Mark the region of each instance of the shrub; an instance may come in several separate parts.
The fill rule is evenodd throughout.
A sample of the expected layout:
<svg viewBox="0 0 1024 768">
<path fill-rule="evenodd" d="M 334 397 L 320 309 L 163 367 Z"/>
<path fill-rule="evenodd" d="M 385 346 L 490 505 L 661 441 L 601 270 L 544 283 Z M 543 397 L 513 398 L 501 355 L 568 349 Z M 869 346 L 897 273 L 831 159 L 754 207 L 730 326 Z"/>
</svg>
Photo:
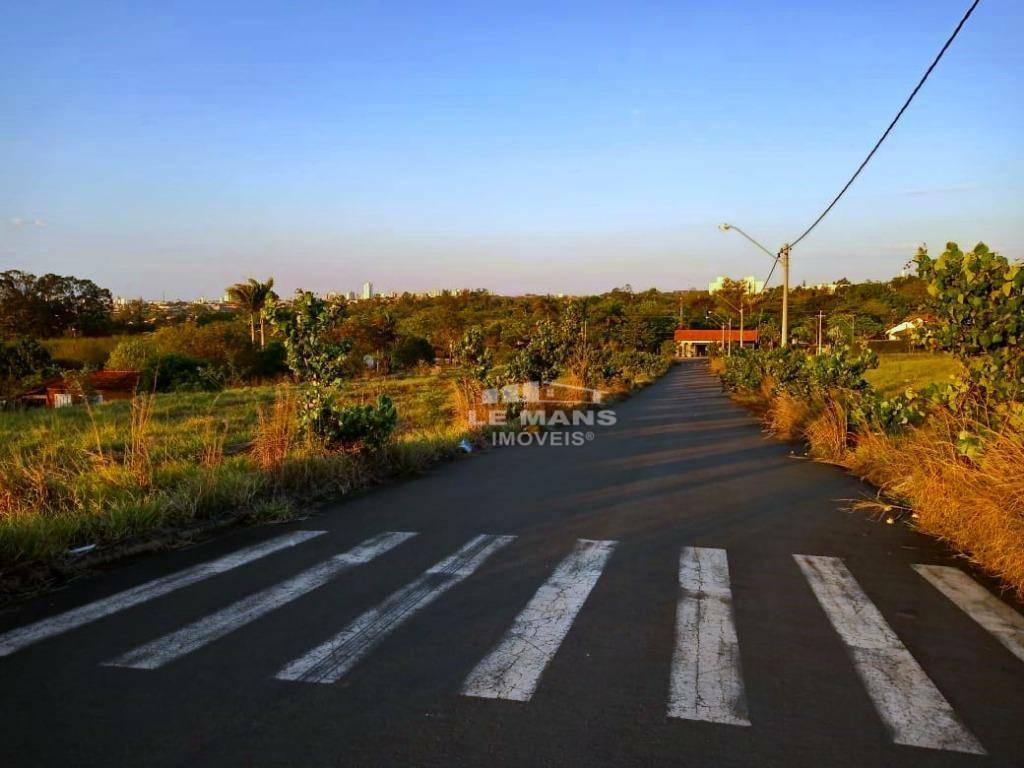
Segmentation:
<svg viewBox="0 0 1024 768">
<path fill-rule="evenodd" d="M 922 247 L 916 257 L 919 276 L 927 282 L 927 289 L 938 317 L 931 341 L 933 345 L 948 349 L 961 358 L 967 368 L 970 382 L 998 403 L 1024 400 L 1024 311 L 1024 267 L 1020 264 L 1010 264 L 1006 258 L 992 252 L 981 242 L 970 253 L 962 253 L 956 243 L 950 242 L 941 256 L 933 260 Z"/>
<path fill-rule="evenodd" d="M 144 336 L 135 336 L 123 339 L 112 350 L 105 366 L 109 370 L 124 370 L 141 371 L 147 369 L 158 356 L 157 349 L 150 337 Z"/>
<path fill-rule="evenodd" d="M 156 355 L 144 364 L 141 386 L 144 390 L 164 392 L 175 391 L 212 391 L 220 388 L 220 382 L 198 359 L 176 354 Z"/>
<path fill-rule="evenodd" d="M 52 361 L 48 351 L 33 339 L 22 339 L 12 343 L 0 345 L 0 397 L 5 398 L 15 396 L 27 387 L 39 382 L 51 368 Z"/>
<path fill-rule="evenodd" d="M 43 345 L 61 368 L 81 368 L 86 367 L 97 369 L 105 367 L 112 351 L 124 338 L 115 336 L 104 337 L 71 337 L 46 340 Z"/>
<path fill-rule="evenodd" d="M 397 412 L 391 400 L 385 396 L 380 397 L 376 406 L 365 405 L 342 408 L 337 405 L 347 357 L 351 344 L 347 339 L 336 339 L 335 331 L 345 312 L 341 305 L 327 303 L 310 292 L 299 291 L 290 306 L 283 306 L 272 300 L 265 311 L 270 323 L 284 339 L 288 365 L 300 385 L 300 396 L 297 419 L 300 429 L 308 436 L 320 440 L 325 447 L 360 448 L 377 451 L 387 443 L 397 423 Z"/>
<path fill-rule="evenodd" d="M 428 340 L 422 337 L 403 337 L 395 347 L 392 356 L 393 362 L 398 368 L 409 369 L 413 368 L 420 363 L 432 363 L 435 357 L 433 347 Z"/>
<path fill-rule="evenodd" d="M 347 407 L 337 411 L 334 418 L 332 442 L 347 448 L 358 447 L 373 451 L 380 450 L 388 443 L 397 423 L 398 415 L 392 400 L 385 395 L 380 395 L 376 406 L 368 404 Z"/>
<path fill-rule="evenodd" d="M 253 349 L 253 359 L 250 369 L 241 371 L 245 378 L 272 378 L 288 371 L 287 358 L 287 352 L 284 344 L 278 340 L 271 340 L 262 349 Z"/>
<path fill-rule="evenodd" d="M 555 380 L 559 373 L 559 360 L 561 356 L 561 345 L 555 325 L 549 321 L 543 321 L 534 328 L 525 347 L 516 351 L 508 363 L 506 374 L 507 380 L 513 382 L 538 381 L 545 382 Z"/>
<path fill-rule="evenodd" d="M 760 390 L 765 380 L 772 382 L 773 391 L 808 398 L 822 397 L 831 391 L 869 392 L 871 387 L 864 378 L 864 373 L 878 364 L 876 355 L 869 351 L 855 351 L 848 347 L 841 347 L 821 355 L 810 354 L 798 349 L 788 347 L 768 350 L 760 349 L 744 349 L 725 359 L 725 370 L 722 375 L 722 381 L 730 390 L 751 392 Z"/>
</svg>

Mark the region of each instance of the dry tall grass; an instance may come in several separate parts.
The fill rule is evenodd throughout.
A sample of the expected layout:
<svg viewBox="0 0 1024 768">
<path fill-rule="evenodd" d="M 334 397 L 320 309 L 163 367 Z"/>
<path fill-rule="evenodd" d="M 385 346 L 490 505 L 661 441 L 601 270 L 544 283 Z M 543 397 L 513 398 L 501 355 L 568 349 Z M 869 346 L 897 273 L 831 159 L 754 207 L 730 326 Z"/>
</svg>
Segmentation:
<svg viewBox="0 0 1024 768">
<path fill-rule="evenodd" d="M 832 392 L 823 400 L 809 400 L 775 392 L 775 385 L 766 376 L 759 391 L 741 393 L 736 399 L 762 413 L 766 431 L 786 440 L 806 440 L 813 458 L 844 467 L 880 488 L 880 499 L 854 503 L 856 508 L 890 511 L 898 507 L 913 512 L 914 521 L 922 531 L 944 540 L 971 559 L 981 568 L 998 577 L 1024 599 L 1024 426 L 1007 421 L 995 432 L 990 425 L 997 419 L 974 420 L 937 407 L 923 424 L 893 435 L 864 424 L 850 433 L 848 412 L 841 392 Z M 971 459 L 961 454 L 957 444 L 961 432 L 983 436 L 980 453 Z"/>
<path fill-rule="evenodd" d="M 812 413 L 810 406 L 805 399 L 798 398 L 787 393 L 781 393 L 773 398 L 770 402 L 764 417 L 767 430 L 773 434 L 787 440 L 797 440 L 804 437 L 804 429 Z"/>
<path fill-rule="evenodd" d="M 229 428 L 228 422 L 223 419 L 209 418 L 205 426 L 202 453 L 200 457 L 200 462 L 203 466 L 212 468 L 220 465 L 223 461 L 225 444 Z"/>
<path fill-rule="evenodd" d="M 269 408 L 261 404 L 258 408 L 258 420 L 252 443 L 251 454 L 257 466 L 264 472 L 277 471 L 283 464 L 295 445 L 298 437 L 298 403 L 294 392 L 289 389 L 281 388 L 276 391 L 274 400 Z"/>
<path fill-rule="evenodd" d="M 842 461 L 847 456 L 850 437 L 848 429 L 848 416 L 847 409 L 839 399 L 831 399 L 818 410 L 815 415 L 807 420 L 803 432 L 811 448 L 811 455 L 816 459 L 834 463 Z"/>
<path fill-rule="evenodd" d="M 457 422 L 460 427 L 473 429 L 487 423 L 488 407 L 482 404 L 482 387 L 476 380 L 469 377 L 459 377 L 452 381 L 453 392 L 452 397 Z"/>
<path fill-rule="evenodd" d="M 986 437 L 983 451 L 974 461 L 961 456 L 956 449 L 956 437 L 966 425 L 949 414 L 938 413 L 925 425 L 897 438 L 873 431 L 858 435 L 855 448 L 847 454 L 841 463 L 855 473 L 879 486 L 888 497 L 902 501 L 916 513 L 916 522 L 921 530 L 947 541 L 986 570 L 1000 577 L 1024 598 L 1024 433 L 1009 426 Z"/>
<path fill-rule="evenodd" d="M 721 375 L 726 370 L 726 360 L 722 357 L 710 357 L 708 360 L 708 370 L 713 375 Z"/>
<path fill-rule="evenodd" d="M 126 444 L 123 463 L 126 470 L 139 487 L 146 487 L 151 483 L 152 467 L 149 446 L 149 430 L 156 401 L 156 394 L 137 393 L 131 400 L 128 440 Z"/>
</svg>

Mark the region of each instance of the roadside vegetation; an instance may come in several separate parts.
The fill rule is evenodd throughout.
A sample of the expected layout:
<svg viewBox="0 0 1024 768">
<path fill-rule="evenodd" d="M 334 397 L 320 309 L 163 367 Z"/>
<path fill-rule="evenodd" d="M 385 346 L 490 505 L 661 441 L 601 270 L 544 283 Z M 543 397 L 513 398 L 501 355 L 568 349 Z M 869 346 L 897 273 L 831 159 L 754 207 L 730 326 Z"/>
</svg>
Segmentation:
<svg viewBox="0 0 1024 768">
<path fill-rule="evenodd" d="M 443 364 L 435 360 L 435 346 L 418 336 L 401 334 L 384 312 L 370 312 L 301 292 L 287 302 L 267 295 L 256 318 L 249 312 L 229 329 L 223 323 L 171 325 L 150 334 L 125 336 L 111 350 L 108 364 L 145 371 L 144 386 L 130 400 L 95 404 L 83 389 L 81 406 L 0 411 L 0 588 L 16 591 L 40 584 L 82 563 L 72 550 L 95 546 L 88 557 L 100 559 L 173 543 L 225 524 L 280 521 L 319 501 L 335 499 L 373 483 L 413 473 L 483 442 L 484 428 L 473 422 L 485 389 L 532 380 L 558 381 L 625 394 L 665 373 L 674 347 L 642 299 L 626 296 L 624 301 L 566 300 L 540 304 L 536 315 L 503 314 L 504 328 L 472 324 L 473 313 L 448 317 L 454 338 Z M 263 386 L 229 386 L 201 368 L 184 364 L 181 351 L 169 352 L 168 339 L 255 354 L 276 348 L 285 372 Z M 35 342 L 21 341 L 27 352 L 40 353 Z M 161 384 L 169 374 L 175 386 Z"/>
<path fill-rule="evenodd" d="M 724 385 L 740 400 L 760 410 L 768 431 L 785 439 L 806 441 L 812 458 L 842 466 L 880 487 L 880 499 L 860 502 L 858 506 L 877 509 L 890 521 L 903 515 L 922 530 L 945 540 L 1024 596 L 1024 348 L 1024 270 L 980 244 L 965 254 L 953 243 L 935 260 L 922 250 L 916 257 L 918 272 L 927 289 L 935 320 L 922 328 L 921 340 L 932 352 L 916 357 L 895 356 L 880 362 L 871 350 L 838 345 L 819 355 L 796 349 L 745 350 L 715 361 Z"/>
</svg>

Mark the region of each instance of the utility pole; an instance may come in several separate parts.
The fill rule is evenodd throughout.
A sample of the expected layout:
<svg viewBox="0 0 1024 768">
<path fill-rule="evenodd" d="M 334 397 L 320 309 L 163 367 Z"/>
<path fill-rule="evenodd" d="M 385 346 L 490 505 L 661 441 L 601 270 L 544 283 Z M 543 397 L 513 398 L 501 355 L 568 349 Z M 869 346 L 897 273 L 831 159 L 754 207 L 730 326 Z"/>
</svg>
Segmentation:
<svg viewBox="0 0 1024 768">
<path fill-rule="evenodd" d="M 744 344 L 744 340 L 743 336 L 744 332 L 744 313 L 742 297 L 741 295 L 740 300 L 740 331 L 739 346 L 742 351 Z"/>
<path fill-rule="evenodd" d="M 732 331 L 732 321 L 730 317 L 728 323 L 728 347 L 727 356 L 731 357 L 731 347 L 732 339 L 731 335 Z"/>
<path fill-rule="evenodd" d="M 779 258 L 782 264 L 783 270 L 782 315 L 781 324 L 781 347 L 788 347 L 788 309 L 789 289 L 790 267 L 790 246 L 787 242 L 781 249 L 779 253 Z"/>
<path fill-rule="evenodd" d="M 819 309 L 818 316 L 817 345 L 817 354 L 820 355 L 822 354 L 822 333 L 823 311 Z"/>
</svg>

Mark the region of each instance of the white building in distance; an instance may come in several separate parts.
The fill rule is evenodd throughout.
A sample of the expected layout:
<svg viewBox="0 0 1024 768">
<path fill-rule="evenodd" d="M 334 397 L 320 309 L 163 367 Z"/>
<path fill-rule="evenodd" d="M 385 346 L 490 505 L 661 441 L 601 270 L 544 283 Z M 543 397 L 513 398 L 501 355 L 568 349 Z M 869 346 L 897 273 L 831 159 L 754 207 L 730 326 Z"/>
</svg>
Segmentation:
<svg viewBox="0 0 1024 768">
<path fill-rule="evenodd" d="M 748 276 L 740 280 L 736 281 L 745 284 L 747 292 L 751 294 L 756 294 L 762 292 L 764 288 L 764 281 L 757 280 L 754 276 Z M 714 281 L 709 284 L 708 290 L 709 294 L 713 294 L 722 289 L 726 278 L 725 276 L 718 276 Z"/>
<path fill-rule="evenodd" d="M 365 281 L 362 287 L 362 299 L 367 300 L 374 298 L 373 285 L 371 281 Z"/>
</svg>

